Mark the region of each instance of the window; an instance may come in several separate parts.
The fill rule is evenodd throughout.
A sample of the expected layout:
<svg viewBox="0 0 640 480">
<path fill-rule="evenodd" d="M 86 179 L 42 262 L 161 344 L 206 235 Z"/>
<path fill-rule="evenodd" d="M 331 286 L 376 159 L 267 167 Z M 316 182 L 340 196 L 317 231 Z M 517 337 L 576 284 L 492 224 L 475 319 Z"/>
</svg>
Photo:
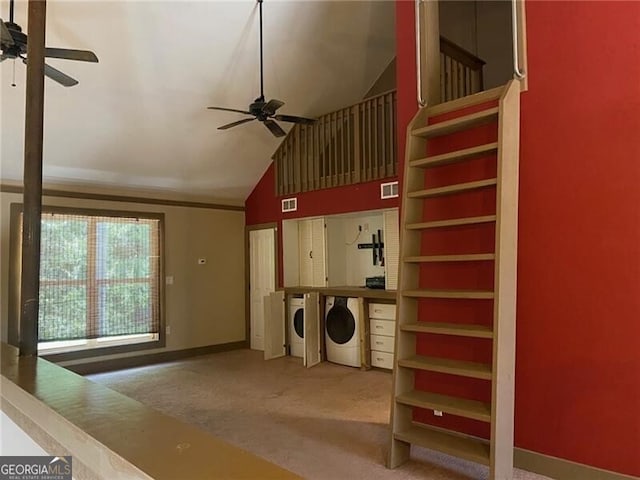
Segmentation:
<svg viewBox="0 0 640 480">
<path fill-rule="evenodd" d="M 40 300 L 38 332 L 39 338 L 38 350 L 42 355 L 73 351 L 137 344 L 146 348 L 159 346 L 161 330 L 161 215 L 124 212 L 102 212 L 57 209 L 43 211 L 41 227 Z M 21 231 L 22 217 L 20 213 L 19 227 Z"/>
</svg>

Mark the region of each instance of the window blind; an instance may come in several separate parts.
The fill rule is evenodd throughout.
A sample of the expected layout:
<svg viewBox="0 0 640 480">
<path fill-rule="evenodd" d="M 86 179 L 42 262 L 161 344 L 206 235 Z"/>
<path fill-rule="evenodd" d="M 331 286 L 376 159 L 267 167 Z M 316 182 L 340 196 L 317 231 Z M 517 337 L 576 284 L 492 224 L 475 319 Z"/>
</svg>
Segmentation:
<svg viewBox="0 0 640 480">
<path fill-rule="evenodd" d="M 159 219 L 52 213 L 42 213 L 40 283 L 39 342 L 154 333 L 159 333 L 159 282 L 160 268 L 159 235 L 160 223 Z"/>
</svg>

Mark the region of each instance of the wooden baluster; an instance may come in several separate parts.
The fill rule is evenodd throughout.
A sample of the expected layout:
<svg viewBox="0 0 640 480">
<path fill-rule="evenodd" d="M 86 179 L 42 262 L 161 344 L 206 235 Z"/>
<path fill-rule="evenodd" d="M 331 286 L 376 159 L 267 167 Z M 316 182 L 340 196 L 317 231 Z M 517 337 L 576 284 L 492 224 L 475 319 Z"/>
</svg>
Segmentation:
<svg viewBox="0 0 640 480">
<path fill-rule="evenodd" d="M 345 165 L 345 152 L 344 131 L 346 126 L 345 123 L 345 111 L 344 109 L 339 112 L 340 118 L 340 185 L 344 185 L 347 181 L 347 177 L 346 173 L 347 169 Z"/>
<path fill-rule="evenodd" d="M 361 173 L 362 166 L 360 137 L 361 123 L 361 104 L 352 107 L 353 129 L 352 133 L 353 157 L 353 178 L 355 182 L 360 182 L 362 178 Z"/>
<path fill-rule="evenodd" d="M 338 162 L 338 112 L 334 112 L 332 116 L 331 129 L 331 142 L 333 154 L 333 186 L 342 185 L 340 181 L 340 176 L 342 172 L 340 170 L 340 165 Z"/>
<path fill-rule="evenodd" d="M 301 125 L 294 125 L 295 135 L 295 156 L 294 160 L 295 176 L 294 193 L 300 192 L 302 188 L 302 179 L 301 175 L 302 165 L 302 154 Z"/>
<path fill-rule="evenodd" d="M 319 119 L 313 127 L 313 135 L 314 155 L 313 160 L 314 164 L 313 171 L 314 172 L 313 181 L 314 189 L 320 189 L 320 179 L 321 175 L 320 166 L 319 138 L 320 125 L 321 119 Z"/>
</svg>

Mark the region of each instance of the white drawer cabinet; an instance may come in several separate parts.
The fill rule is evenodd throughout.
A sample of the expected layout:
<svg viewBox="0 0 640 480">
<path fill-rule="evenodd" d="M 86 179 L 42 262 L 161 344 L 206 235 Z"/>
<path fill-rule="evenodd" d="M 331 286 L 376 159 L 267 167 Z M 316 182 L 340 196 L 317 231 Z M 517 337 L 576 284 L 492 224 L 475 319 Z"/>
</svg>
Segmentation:
<svg viewBox="0 0 640 480">
<path fill-rule="evenodd" d="M 394 341 L 395 341 L 394 337 L 385 336 L 379 335 L 373 335 L 373 333 L 370 337 L 371 345 L 371 349 L 383 352 L 394 353 Z"/>
<path fill-rule="evenodd" d="M 370 322 L 371 330 L 371 334 L 378 335 L 382 335 L 394 337 L 395 335 L 395 321 L 387 320 L 371 319 Z"/>
<path fill-rule="evenodd" d="M 376 367 L 388 369 L 393 369 L 393 353 L 381 352 L 372 350 L 371 354 L 371 364 Z"/>
<path fill-rule="evenodd" d="M 396 327 L 395 318 L 396 306 L 393 304 L 384 304 L 370 303 L 368 309 L 370 325 L 371 365 L 378 368 L 393 369 L 393 363 L 395 344 L 395 333 Z"/>
<path fill-rule="evenodd" d="M 382 304 L 371 303 L 369 306 L 369 317 L 373 319 L 378 319 L 395 320 L 396 306 L 393 304 Z"/>
</svg>

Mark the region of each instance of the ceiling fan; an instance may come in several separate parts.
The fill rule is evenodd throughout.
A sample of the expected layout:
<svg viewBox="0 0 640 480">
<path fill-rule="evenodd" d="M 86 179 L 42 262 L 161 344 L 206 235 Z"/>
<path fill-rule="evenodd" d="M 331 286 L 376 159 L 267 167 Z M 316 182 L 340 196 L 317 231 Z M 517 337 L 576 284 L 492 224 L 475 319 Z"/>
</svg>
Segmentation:
<svg viewBox="0 0 640 480">
<path fill-rule="evenodd" d="M 14 22 L 14 0 L 10 0 L 10 18 L 7 23 L 0 19 L 0 62 L 9 59 L 13 59 L 20 58 L 25 65 L 27 62 L 27 35 L 22 32 L 22 28 Z M 45 57 L 97 63 L 98 59 L 94 52 L 85 50 L 81 50 L 57 48 L 45 48 Z M 44 75 L 66 87 L 69 87 L 78 84 L 77 80 L 50 66 L 45 63 L 44 70 Z"/>
<path fill-rule="evenodd" d="M 276 114 L 277 110 L 284 105 L 284 102 L 276 99 L 265 101 L 264 92 L 263 53 L 263 37 L 262 6 L 263 0 L 256 0 L 259 4 L 260 20 L 260 96 L 249 105 L 248 110 L 243 110 L 220 107 L 208 107 L 209 109 L 241 113 L 254 116 L 251 118 L 247 118 L 218 127 L 219 130 L 225 130 L 252 121 L 257 120 L 263 123 L 275 137 L 285 137 L 286 133 L 275 120 L 308 125 L 314 124 L 317 120 L 292 115 Z"/>
</svg>

